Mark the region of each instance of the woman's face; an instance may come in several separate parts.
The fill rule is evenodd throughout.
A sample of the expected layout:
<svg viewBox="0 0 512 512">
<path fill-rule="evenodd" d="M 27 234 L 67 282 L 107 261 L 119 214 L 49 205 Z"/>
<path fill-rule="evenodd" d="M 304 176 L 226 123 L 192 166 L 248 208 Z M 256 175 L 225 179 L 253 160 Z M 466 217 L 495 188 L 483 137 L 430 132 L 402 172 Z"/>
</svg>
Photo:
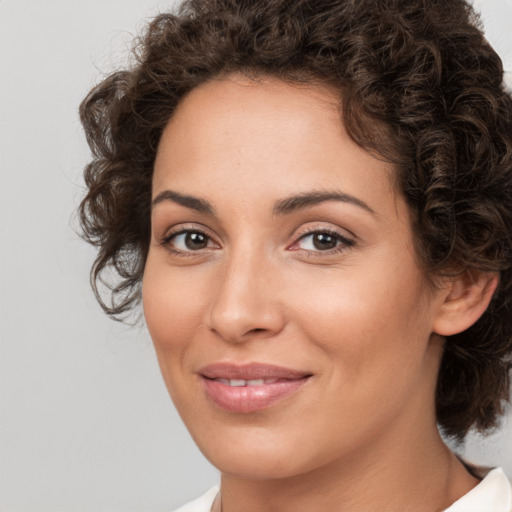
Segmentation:
<svg viewBox="0 0 512 512">
<path fill-rule="evenodd" d="M 271 78 L 259 82 L 233 77 L 201 85 L 184 99 L 162 135 L 155 166 L 153 186 L 152 237 L 143 282 L 144 312 L 166 385 L 181 416 L 201 450 L 221 471 L 246 478 L 266 478 L 291 476 L 345 462 L 382 446 L 395 447 L 413 433 L 435 428 L 434 393 L 442 342 L 432 331 L 440 298 L 427 286 L 416 260 L 407 205 L 393 186 L 393 168 L 371 156 L 352 141 L 341 124 L 336 95 L 325 89 L 293 86 Z"/>
</svg>

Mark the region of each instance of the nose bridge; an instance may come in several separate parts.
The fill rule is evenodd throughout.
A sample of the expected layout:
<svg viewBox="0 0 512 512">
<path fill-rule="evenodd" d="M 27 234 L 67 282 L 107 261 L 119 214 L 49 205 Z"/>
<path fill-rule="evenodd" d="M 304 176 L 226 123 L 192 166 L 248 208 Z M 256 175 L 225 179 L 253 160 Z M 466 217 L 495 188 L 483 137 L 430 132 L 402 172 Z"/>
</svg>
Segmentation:
<svg viewBox="0 0 512 512">
<path fill-rule="evenodd" d="M 257 250 L 250 242 L 233 248 L 222 263 L 222 269 L 219 273 L 218 286 L 211 305 L 210 316 L 210 328 L 223 338 L 229 341 L 244 341 L 254 335 L 263 336 L 270 336 L 278 332 L 282 327 L 283 320 L 276 299 L 273 275 L 273 263 L 268 256 L 266 257 L 263 250 Z"/>
</svg>

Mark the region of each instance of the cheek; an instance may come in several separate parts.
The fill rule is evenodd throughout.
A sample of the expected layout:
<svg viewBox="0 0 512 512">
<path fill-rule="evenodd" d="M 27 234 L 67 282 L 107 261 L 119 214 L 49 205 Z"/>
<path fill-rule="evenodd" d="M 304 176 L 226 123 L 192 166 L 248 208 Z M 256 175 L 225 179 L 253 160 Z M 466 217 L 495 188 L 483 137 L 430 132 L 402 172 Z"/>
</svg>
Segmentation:
<svg viewBox="0 0 512 512">
<path fill-rule="evenodd" d="M 184 377 L 187 373 L 191 353 L 194 354 L 197 349 L 194 342 L 198 337 L 198 333 L 203 325 L 208 283 L 204 278 L 193 276 L 193 272 L 183 272 L 171 267 L 157 257 L 153 258 L 149 254 L 144 274 L 142 292 L 145 321 L 152 340 L 162 376 L 172 400 L 180 414 L 190 414 L 190 405 L 193 401 L 190 396 L 190 385 Z"/>
<path fill-rule="evenodd" d="M 419 403 L 427 411 L 433 392 L 431 388 L 436 368 L 427 356 L 430 331 L 428 313 L 425 304 L 425 289 L 415 267 L 398 266 L 401 272 L 384 272 L 382 268 L 367 269 L 363 272 L 346 273 L 342 278 L 334 279 L 328 275 L 309 284 L 307 301 L 295 303 L 298 311 L 302 309 L 303 315 L 296 314 L 301 330 L 315 347 L 310 359 L 323 361 L 321 379 L 326 392 L 310 428 L 320 435 L 333 431 L 331 425 L 336 425 L 332 435 L 338 444 L 349 438 L 353 445 L 380 431 L 409 403 Z M 329 415 L 322 414 L 326 410 L 330 411 Z"/>
<path fill-rule="evenodd" d="M 336 269 L 332 275 L 326 272 L 318 279 L 302 283 L 303 290 L 308 290 L 307 295 L 294 293 L 294 297 L 307 297 L 305 302 L 295 298 L 297 311 L 302 310 L 301 321 L 302 328 L 321 350 L 338 364 L 332 366 L 334 372 L 341 372 L 355 379 L 365 374 L 367 383 L 369 375 L 388 376 L 394 371 L 402 372 L 404 359 L 416 360 L 414 364 L 419 364 L 430 334 L 430 327 L 425 292 L 426 287 L 417 268 L 409 261 L 398 262 L 395 268 L 387 268 L 380 263 L 384 257 L 363 268 Z"/>
<path fill-rule="evenodd" d="M 202 323 L 202 313 L 204 309 L 205 292 L 208 284 L 202 279 L 189 273 L 177 272 L 171 268 L 158 262 L 149 255 L 144 274 L 142 291 L 144 314 L 147 326 L 159 357 L 163 352 L 168 355 L 179 354 L 186 346 Z"/>
</svg>

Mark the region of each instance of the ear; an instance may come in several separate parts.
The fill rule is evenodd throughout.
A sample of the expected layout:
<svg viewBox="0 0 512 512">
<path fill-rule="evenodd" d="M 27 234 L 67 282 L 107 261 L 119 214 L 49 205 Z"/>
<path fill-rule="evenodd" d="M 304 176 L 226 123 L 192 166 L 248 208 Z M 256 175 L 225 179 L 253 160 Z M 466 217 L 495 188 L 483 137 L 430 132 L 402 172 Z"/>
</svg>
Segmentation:
<svg viewBox="0 0 512 512">
<path fill-rule="evenodd" d="M 453 278 L 449 278 L 442 289 L 441 303 L 434 321 L 433 332 L 445 336 L 453 335 L 464 331 L 476 322 L 486 310 L 497 287 L 499 280 L 499 275 L 495 272 L 486 272 L 473 269 L 469 269 Z"/>
</svg>

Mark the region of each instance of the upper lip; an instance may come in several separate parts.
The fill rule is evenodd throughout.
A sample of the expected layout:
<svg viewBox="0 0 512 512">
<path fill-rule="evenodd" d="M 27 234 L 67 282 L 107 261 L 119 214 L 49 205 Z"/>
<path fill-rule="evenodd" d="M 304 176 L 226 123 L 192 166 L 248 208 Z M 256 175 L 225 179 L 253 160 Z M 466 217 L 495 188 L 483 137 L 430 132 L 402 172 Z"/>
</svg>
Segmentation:
<svg viewBox="0 0 512 512">
<path fill-rule="evenodd" d="M 311 375 L 311 373 L 304 371 L 278 366 L 271 364 L 259 363 L 255 362 L 246 364 L 237 364 L 225 362 L 220 362 L 208 365 L 200 369 L 198 373 L 205 377 L 212 379 L 239 379 L 243 380 L 264 379 L 300 379 Z"/>
</svg>

